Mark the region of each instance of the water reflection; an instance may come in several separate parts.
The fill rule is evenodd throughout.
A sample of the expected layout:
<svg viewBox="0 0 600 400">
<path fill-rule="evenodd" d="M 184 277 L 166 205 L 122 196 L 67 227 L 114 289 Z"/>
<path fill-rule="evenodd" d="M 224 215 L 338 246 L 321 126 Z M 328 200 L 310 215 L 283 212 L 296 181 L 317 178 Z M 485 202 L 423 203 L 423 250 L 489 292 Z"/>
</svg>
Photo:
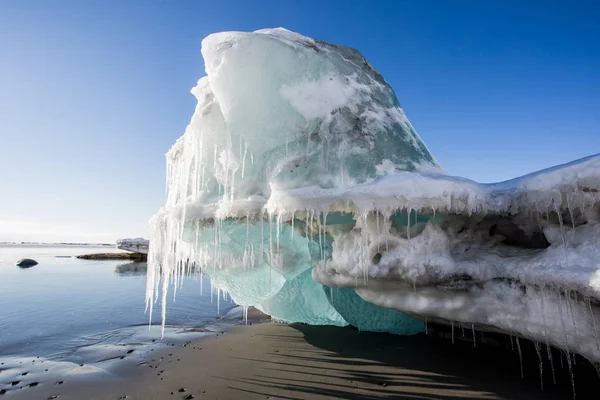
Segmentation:
<svg viewBox="0 0 600 400">
<path fill-rule="evenodd" d="M 124 276 L 131 276 L 146 275 L 147 269 L 147 262 L 131 262 L 122 264 L 116 266 L 114 272 L 119 275 Z"/>
</svg>

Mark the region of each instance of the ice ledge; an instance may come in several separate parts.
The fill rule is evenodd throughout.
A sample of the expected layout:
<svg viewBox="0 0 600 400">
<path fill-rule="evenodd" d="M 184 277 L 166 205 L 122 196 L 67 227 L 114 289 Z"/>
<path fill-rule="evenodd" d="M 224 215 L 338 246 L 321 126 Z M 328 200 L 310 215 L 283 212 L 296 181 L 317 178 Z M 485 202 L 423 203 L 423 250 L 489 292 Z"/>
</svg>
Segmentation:
<svg viewBox="0 0 600 400">
<path fill-rule="evenodd" d="M 594 155 L 567 164 L 543 170 L 504 182 L 488 184 L 481 184 L 468 179 L 438 173 L 396 172 L 388 174 L 374 181 L 345 188 L 325 189 L 314 186 L 288 190 L 272 187 L 272 191 L 265 208 L 268 213 L 282 216 L 284 220 L 291 218 L 292 214 L 299 210 L 310 210 L 319 213 L 339 211 L 363 214 L 370 212 L 392 212 L 397 209 L 420 210 L 470 215 L 478 213 L 485 214 L 495 213 L 500 214 L 542 211 L 590 206 L 600 201 L 600 155 Z"/>
</svg>

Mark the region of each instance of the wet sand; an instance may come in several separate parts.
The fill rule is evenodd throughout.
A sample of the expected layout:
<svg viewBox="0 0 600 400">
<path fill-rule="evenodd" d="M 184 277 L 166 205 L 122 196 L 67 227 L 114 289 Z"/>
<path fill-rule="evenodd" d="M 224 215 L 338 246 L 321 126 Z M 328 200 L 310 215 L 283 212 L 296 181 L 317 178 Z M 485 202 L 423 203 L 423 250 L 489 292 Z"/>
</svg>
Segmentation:
<svg viewBox="0 0 600 400">
<path fill-rule="evenodd" d="M 557 363 L 558 385 L 552 385 L 550 372 L 546 371 L 544 393 L 540 389 L 539 367 L 536 360 L 525 360 L 525 380 L 520 378 L 519 358 L 516 352 L 480 347 L 473 349 L 464 344 L 449 345 L 447 341 L 421 335 L 406 337 L 356 331 L 351 328 L 262 323 L 249 326 L 238 326 L 223 334 L 173 346 L 141 356 L 134 353 L 114 360 L 108 369 L 112 372 L 93 375 L 64 374 L 32 387 L 6 392 L 0 399 L 48 399 L 55 395 L 57 400 L 108 399 L 290 399 L 364 399 L 369 400 L 392 399 L 572 399 L 568 374 Z M 585 389 L 579 388 L 577 399 L 589 398 Z"/>
</svg>

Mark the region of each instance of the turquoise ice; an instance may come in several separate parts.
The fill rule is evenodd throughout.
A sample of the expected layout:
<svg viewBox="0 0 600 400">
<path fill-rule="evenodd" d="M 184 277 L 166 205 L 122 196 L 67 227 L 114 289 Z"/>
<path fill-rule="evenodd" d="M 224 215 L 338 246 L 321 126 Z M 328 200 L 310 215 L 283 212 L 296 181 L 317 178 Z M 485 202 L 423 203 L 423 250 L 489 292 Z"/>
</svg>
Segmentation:
<svg viewBox="0 0 600 400">
<path fill-rule="evenodd" d="M 270 29 L 250 33 L 227 32 L 211 35 L 203 40 L 202 48 L 207 74 L 191 92 L 198 98 L 198 106 L 186 131 L 168 154 L 168 202 L 153 221 L 155 234 L 151 239 L 149 298 L 166 293 L 166 287 L 159 291 L 158 280 L 166 282 L 178 273 L 182 263 L 201 268 L 217 288 L 227 291 L 237 304 L 256 307 L 278 320 L 314 324 L 355 325 L 361 329 L 410 334 L 422 330 L 422 324 L 397 312 L 367 304 L 351 290 L 345 291 L 332 303 L 329 289 L 311 279 L 314 266 L 331 258 L 333 233 L 356 228 L 358 217 L 350 212 L 333 212 L 324 217 L 301 208 L 291 210 L 291 217 L 270 214 L 264 211 L 274 189 L 280 191 L 315 187 L 323 189 L 342 188 L 374 180 L 392 171 L 439 171 L 439 167 L 407 119 L 393 90 L 358 51 L 312 39 L 283 29 Z M 394 215 L 395 224 L 407 225 L 405 217 Z"/>
</svg>

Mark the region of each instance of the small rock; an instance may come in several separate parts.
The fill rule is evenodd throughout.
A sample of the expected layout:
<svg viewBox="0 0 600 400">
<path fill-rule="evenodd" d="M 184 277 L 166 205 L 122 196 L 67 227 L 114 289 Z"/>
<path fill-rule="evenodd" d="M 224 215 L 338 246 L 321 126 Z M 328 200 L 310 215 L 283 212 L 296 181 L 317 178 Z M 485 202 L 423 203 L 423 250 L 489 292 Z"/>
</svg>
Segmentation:
<svg viewBox="0 0 600 400">
<path fill-rule="evenodd" d="M 19 384 L 21 382 L 19 381 L 13 381 L 12 383 L 11 381 L 11 386 L 15 386 Z"/>
<path fill-rule="evenodd" d="M 16 264 L 16 265 L 22 268 L 28 268 L 34 266 L 38 264 L 38 262 L 32 259 L 26 258 L 18 260 Z"/>
<path fill-rule="evenodd" d="M 2 395 L 6 393 L 6 389 L 0 389 L 0 395 Z"/>
<path fill-rule="evenodd" d="M 381 385 L 383 387 L 387 387 L 387 382 L 382 382 Z"/>
<path fill-rule="evenodd" d="M 185 400 L 190 400 L 195 398 L 196 397 L 192 394 L 191 394 L 187 396 L 186 395 Z"/>
<path fill-rule="evenodd" d="M 29 384 L 29 387 L 34 387 L 40 384 L 38 383 L 40 382 L 33 382 Z"/>
<path fill-rule="evenodd" d="M 58 398 L 58 395 L 53 395 L 47 398 L 49 399 L 46 400 L 54 400 Z"/>
<path fill-rule="evenodd" d="M 132 348 L 130 351 L 129 349 L 126 353 L 126 354 L 130 354 L 134 352 L 134 351 Z"/>
<path fill-rule="evenodd" d="M 179 390 L 177 391 L 182 393 L 187 391 L 186 390 L 185 388 L 184 388 L 177 389 Z"/>
<path fill-rule="evenodd" d="M 28 375 L 28 372 L 25 372 L 20 375 L 24 376 Z"/>
<path fill-rule="evenodd" d="M 59 381 L 55 384 L 60 385 L 61 385 L 65 382 L 61 380 L 62 381 Z"/>
</svg>

